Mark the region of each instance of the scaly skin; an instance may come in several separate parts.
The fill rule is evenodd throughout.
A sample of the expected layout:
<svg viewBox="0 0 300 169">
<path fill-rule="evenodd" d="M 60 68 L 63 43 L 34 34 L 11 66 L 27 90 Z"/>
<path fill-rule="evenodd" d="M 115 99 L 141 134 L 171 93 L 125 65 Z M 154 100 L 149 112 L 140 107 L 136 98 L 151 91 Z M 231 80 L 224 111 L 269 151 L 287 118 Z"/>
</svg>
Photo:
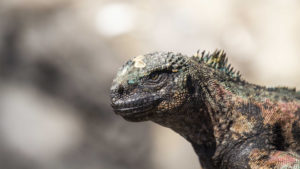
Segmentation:
<svg viewBox="0 0 300 169">
<path fill-rule="evenodd" d="M 170 52 L 157 52 L 138 56 L 128 61 L 119 71 L 117 76 L 114 80 L 111 89 L 111 96 L 112 106 L 115 112 L 127 120 L 136 122 L 149 120 L 171 129 L 178 133 L 191 143 L 199 158 L 203 169 L 222 168 L 238 169 L 251 168 L 255 169 L 262 168 L 276 168 L 280 169 L 293 168 L 300 168 L 300 158 L 298 154 L 300 150 L 300 94 L 293 89 L 283 88 L 268 88 L 252 84 L 242 80 L 240 75 L 232 70 L 223 51 L 216 51 L 211 54 L 203 52 L 191 57 Z"/>
</svg>

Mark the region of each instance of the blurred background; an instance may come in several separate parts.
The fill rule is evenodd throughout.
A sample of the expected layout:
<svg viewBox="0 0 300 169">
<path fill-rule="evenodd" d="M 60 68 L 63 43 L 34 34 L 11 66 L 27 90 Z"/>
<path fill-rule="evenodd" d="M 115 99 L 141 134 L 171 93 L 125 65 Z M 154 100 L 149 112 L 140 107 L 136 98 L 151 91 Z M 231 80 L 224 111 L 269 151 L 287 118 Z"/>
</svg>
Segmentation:
<svg viewBox="0 0 300 169">
<path fill-rule="evenodd" d="M 120 66 L 128 59 L 137 55 L 155 51 L 173 51 L 191 55 L 199 49 L 205 50 L 225 49 L 232 64 L 249 82 L 270 86 L 281 86 L 300 87 L 300 0 L 189 0 L 185 1 L 177 0 L 53 0 L 0 0 L 0 168 L 7 169 L 180 169 L 199 169 L 198 160 L 188 142 L 170 130 L 149 122 L 137 123 L 130 123 L 115 115 L 110 107 L 109 90 L 112 80 Z"/>
</svg>

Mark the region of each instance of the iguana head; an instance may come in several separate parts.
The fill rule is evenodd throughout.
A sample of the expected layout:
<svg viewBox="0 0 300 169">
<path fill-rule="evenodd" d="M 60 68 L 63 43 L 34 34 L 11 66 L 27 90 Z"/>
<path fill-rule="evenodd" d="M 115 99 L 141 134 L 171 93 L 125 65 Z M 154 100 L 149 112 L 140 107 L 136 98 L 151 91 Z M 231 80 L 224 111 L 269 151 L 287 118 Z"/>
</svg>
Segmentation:
<svg viewBox="0 0 300 169">
<path fill-rule="evenodd" d="M 111 89 L 111 96 L 112 106 L 115 112 L 123 117 L 127 120 L 132 121 L 140 121 L 151 120 L 152 117 L 159 116 L 163 116 L 169 113 L 174 113 L 188 101 L 189 90 L 187 86 L 189 79 L 188 75 L 186 72 L 188 67 L 187 62 L 187 57 L 180 54 L 176 54 L 171 52 L 157 52 L 138 56 L 130 60 L 121 67 L 117 74 L 117 76 L 114 80 Z"/>
</svg>

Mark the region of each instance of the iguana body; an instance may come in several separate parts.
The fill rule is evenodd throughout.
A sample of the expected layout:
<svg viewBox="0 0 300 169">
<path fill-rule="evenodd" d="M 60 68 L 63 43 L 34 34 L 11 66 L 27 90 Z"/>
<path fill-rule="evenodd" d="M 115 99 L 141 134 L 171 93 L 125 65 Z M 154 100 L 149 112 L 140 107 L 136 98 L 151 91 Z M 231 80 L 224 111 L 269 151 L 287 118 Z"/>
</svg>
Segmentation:
<svg viewBox="0 0 300 169">
<path fill-rule="evenodd" d="M 157 52 L 138 56 L 129 61 L 120 69 L 111 89 L 112 106 L 115 112 L 130 121 L 143 121 L 150 120 L 173 130 L 178 133 L 191 143 L 199 158 L 203 169 L 220 168 L 240 169 L 247 168 L 300 168 L 300 158 L 296 152 L 300 152 L 300 94 L 296 93 L 295 89 L 281 88 L 268 88 L 252 84 L 242 80 L 240 74 L 234 72 L 231 66 L 227 64 L 227 59 L 223 51 L 216 51 L 210 54 L 203 52 L 191 57 L 170 52 Z"/>
</svg>

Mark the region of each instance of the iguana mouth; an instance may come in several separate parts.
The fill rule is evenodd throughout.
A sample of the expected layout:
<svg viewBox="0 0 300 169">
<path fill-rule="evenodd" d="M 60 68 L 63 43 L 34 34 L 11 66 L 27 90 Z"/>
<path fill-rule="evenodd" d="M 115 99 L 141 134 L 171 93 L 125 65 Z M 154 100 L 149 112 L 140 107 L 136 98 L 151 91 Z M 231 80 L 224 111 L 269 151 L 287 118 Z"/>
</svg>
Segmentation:
<svg viewBox="0 0 300 169">
<path fill-rule="evenodd" d="M 160 102 L 161 102 L 161 99 L 156 99 L 153 97 L 149 98 L 140 99 L 136 101 L 120 101 L 112 102 L 112 106 L 114 110 L 115 113 L 124 117 L 129 118 L 136 118 L 140 117 L 149 116 Z"/>
</svg>

